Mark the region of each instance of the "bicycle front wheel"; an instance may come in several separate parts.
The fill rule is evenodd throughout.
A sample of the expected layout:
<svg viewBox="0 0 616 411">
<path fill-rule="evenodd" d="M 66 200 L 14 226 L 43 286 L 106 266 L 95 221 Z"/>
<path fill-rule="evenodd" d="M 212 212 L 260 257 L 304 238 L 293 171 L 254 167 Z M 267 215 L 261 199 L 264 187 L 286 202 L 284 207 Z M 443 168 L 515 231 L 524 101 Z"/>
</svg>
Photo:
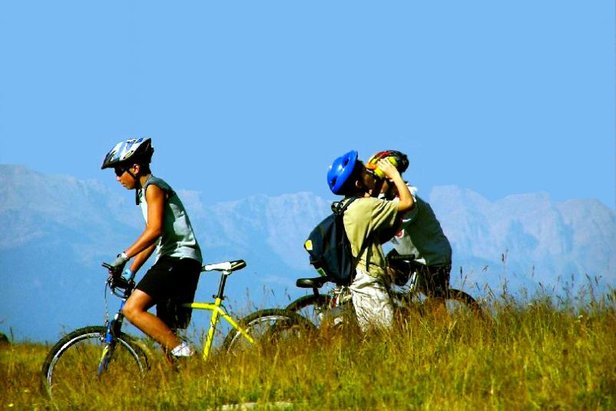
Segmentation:
<svg viewBox="0 0 616 411">
<path fill-rule="evenodd" d="M 293 342 L 298 339 L 306 337 L 315 327 L 310 321 L 298 314 L 284 309 L 263 309 L 250 314 L 239 321 L 239 329 L 232 329 L 226 337 L 223 343 L 223 349 L 228 352 L 236 352 L 256 347 L 270 347 L 285 342 Z"/>
<path fill-rule="evenodd" d="M 78 329 L 68 334 L 61 339 L 52 347 L 45 360 L 42 369 L 43 383 L 48 394 L 54 398 L 70 402 L 74 400 L 81 401 L 91 395 L 109 395 L 116 391 L 120 393 L 127 392 L 126 384 L 130 384 L 132 389 L 139 380 L 141 376 L 149 367 L 147 356 L 132 338 L 123 333 L 115 338 L 115 343 L 110 345 L 105 343 L 106 328 L 102 326 L 92 326 Z"/>
<path fill-rule="evenodd" d="M 309 294 L 301 297 L 291 302 L 285 309 L 292 312 L 298 313 L 309 320 L 318 327 L 320 327 L 327 313 L 332 298 L 326 294 Z"/>
</svg>

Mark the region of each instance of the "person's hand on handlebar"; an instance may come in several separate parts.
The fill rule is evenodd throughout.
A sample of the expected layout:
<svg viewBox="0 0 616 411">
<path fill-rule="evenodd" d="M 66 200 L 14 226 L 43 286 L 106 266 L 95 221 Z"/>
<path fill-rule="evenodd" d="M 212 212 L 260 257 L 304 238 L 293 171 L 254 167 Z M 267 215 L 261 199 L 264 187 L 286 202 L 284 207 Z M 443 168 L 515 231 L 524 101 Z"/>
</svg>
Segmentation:
<svg viewBox="0 0 616 411">
<path fill-rule="evenodd" d="M 121 275 L 122 271 L 123 271 L 125 266 L 129 259 L 129 258 L 125 252 L 121 252 L 123 253 L 118 254 L 116 259 L 113 263 L 109 264 L 107 268 L 108 268 L 111 274 L 116 275 Z"/>
<path fill-rule="evenodd" d="M 112 276 L 113 280 L 112 285 L 114 287 L 118 287 L 124 289 L 128 288 L 129 287 L 134 284 L 133 281 L 134 274 L 128 269 L 126 269 L 123 274 L 114 275 Z"/>
<path fill-rule="evenodd" d="M 114 264 L 102 263 L 103 267 L 107 268 L 109 275 L 108 282 L 111 287 L 114 288 L 116 287 L 124 289 L 128 288 L 132 283 L 134 284 L 133 280 L 135 275 L 130 269 L 125 269 L 124 271 L 118 270 L 119 267 L 125 265 L 126 261 L 120 263 L 120 265 L 113 265 L 121 259 L 119 255 Z"/>
</svg>

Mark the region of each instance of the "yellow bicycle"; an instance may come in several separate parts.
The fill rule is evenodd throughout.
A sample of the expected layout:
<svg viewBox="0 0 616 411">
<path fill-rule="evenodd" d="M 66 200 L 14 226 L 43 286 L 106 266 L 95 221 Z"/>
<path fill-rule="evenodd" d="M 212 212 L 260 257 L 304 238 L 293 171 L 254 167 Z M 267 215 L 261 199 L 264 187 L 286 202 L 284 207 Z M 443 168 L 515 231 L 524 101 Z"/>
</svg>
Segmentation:
<svg viewBox="0 0 616 411">
<path fill-rule="evenodd" d="M 122 308 L 135 286 L 133 278 L 125 279 L 120 276 L 109 276 L 105 288 L 121 299 L 119 308 L 111 320 L 108 315 L 104 325 L 80 328 L 64 336 L 50 350 L 42 366 L 43 383 L 48 394 L 57 397 L 76 391 L 84 391 L 91 386 L 106 391 L 122 378 L 134 379 L 148 371 L 150 367 L 149 350 L 142 342 L 122 331 L 123 319 Z M 309 331 L 314 327 L 306 318 L 285 309 L 263 309 L 254 312 L 236 321 L 226 310 L 223 304 L 225 287 L 227 279 L 232 273 L 245 267 L 246 263 L 242 260 L 235 260 L 203 265 L 202 272 L 219 271 L 220 275 L 218 291 L 213 302 L 194 302 L 186 305 L 196 310 L 205 310 L 211 312 L 209 326 L 203 346 L 202 358 L 207 359 L 212 350 L 217 327 L 222 318 L 232 327 L 222 342 L 222 351 L 233 352 L 257 344 L 278 342 L 282 339 Z M 109 268 L 108 264 L 102 266 Z"/>
</svg>

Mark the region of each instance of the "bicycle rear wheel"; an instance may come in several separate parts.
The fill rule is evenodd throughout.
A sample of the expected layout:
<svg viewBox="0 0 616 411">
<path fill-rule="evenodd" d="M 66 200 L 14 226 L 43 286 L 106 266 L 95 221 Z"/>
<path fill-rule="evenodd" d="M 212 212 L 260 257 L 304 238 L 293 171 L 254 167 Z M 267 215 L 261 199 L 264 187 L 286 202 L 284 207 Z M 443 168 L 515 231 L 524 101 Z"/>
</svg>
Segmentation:
<svg viewBox="0 0 616 411">
<path fill-rule="evenodd" d="M 447 297 L 444 300 L 426 296 L 423 292 L 417 292 L 409 294 L 399 292 L 393 293 L 393 299 L 401 309 L 402 316 L 410 315 L 413 312 L 417 313 L 422 316 L 434 313 L 438 313 L 440 308 L 445 307 L 447 314 L 451 317 L 474 316 L 483 318 L 483 311 L 479 303 L 471 296 L 463 291 L 455 289 L 449 289 Z"/>
<path fill-rule="evenodd" d="M 236 328 L 232 329 L 226 337 L 223 343 L 223 349 L 228 352 L 236 352 L 257 347 L 271 347 L 281 343 L 292 342 L 300 338 L 304 338 L 314 329 L 314 325 L 310 321 L 296 313 L 283 309 L 265 309 L 254 312 L 243 318 L 239 322 L 239 326 L 252 338 L 252 342 Z"/>
<path fill-rule="evenodd" d="M 92 395 L 111 395 L 114 391 L 127 393 L 126 384 L 133 386 L 140 380 L 140 376 L 149 368 L 148 360 L 146 354 L 131 337 L 122 332 L 115 340 L 115 344 L 109 345 L 105 343 L 106 328 L 102 326 L 92 326 L 78 329 L 68 334 L 61 339 L 52 347 L 43 364 L 42 369 L 43 384 L 48 394 L 55 399 L 71 402 L 73 400 L 82 401 Z"/>
<path fill-rule="evenodd" d="M 449 313 L 455 312 L 455 310 L 461 310 L 466 311 L 468 310 L 475 315 L 479 316 L 483 316 L 483 312 L 481 307 L 479 303 L 471 296 L 465 292 L 460 290 L 454 289 L 449 289 L 448 294 L 448 298 L 446 299 L 446 303 Z"/>
</svg>

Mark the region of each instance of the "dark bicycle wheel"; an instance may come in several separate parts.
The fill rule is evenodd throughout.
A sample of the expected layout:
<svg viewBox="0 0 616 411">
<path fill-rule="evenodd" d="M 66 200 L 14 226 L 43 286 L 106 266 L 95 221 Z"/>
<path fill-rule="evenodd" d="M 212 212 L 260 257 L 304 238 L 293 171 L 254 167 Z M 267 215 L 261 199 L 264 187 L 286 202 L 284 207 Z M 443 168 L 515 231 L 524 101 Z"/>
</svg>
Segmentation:
<svg viewBox="0 0 616 411">
<path fill-rule="evenodd" d="M 223 349 L 228 352 L 237 352 L 246 349 L 252 349 L 255 345 L 261 347 L 269 347 L 280 343 L 294 340 L 300 338 L 304 338 L 314 329 L 314 325 L 310 321 L 298 314 L 284 309 L 265 309 L 254 312 L 243 318 L 239 322 L 239 326 L 254 340 L 251 342 L 238 330 L 234 328 L 228 334 L 223 343 Z"/>
<path fill-rule="evenodd" d="M 455 289 L 449 289 L 447 297 L 443 300 L 429 297 L 420 292 L 408 294 L 397 292 L 393 294 L 393 299 L 402 310 L 403 313 L 413 311 L 417 312 L 421 315 L 429 314 L 432 309 L 436 309 L 440 305 L 444 304 L 448 314 L 451 316 L 460 316 L 465 315 L 476 316 L 482 318 L 484 315 L 480 304 L 471 296 L 463 291 Z"/>
<path fill-rule="evenodd" d="M 55 399 L 70 402 L 74 399 L 79 400 L 90 395 L 111 395 L 116 390 L 126 392 L 126 385 L 130 384 L 132 388 L 140 379 L 141 375 L 147 371 L 149 367 L 148 359 L 145 353 L 133 339 L 122 332 L 115 340 L 115 344 L 110 345 L 105 343 L 106 328 L 102 326 L 92 326 L 78 329 L 68 334 L 61 339 L 52 347 L 45 360 L 42 367 L 43 384 L 48 394 Z"/>
<path fill-rule="evenodd" d="M 460 290 L 454 289 L 449 289 L 448 294 L 447 300 L 451 305 L 450 311 L 461 304 L 466 309 L 470 309 L 472 313 L 479 316 L 483 316 L 483 311 L 479 303 L 471 296 L 465 292 Z"/>
<path fill-rule="evenodd" d="M 331 296 L 324 294 L 309 294 L 301 297 L 291 302 L 285 309 L 299 314 L 311 321 L 315 326 L 319 327 L 324 318 L 327 314 L 331 300 Z"/>
<path fill-rule="evenodd" d="M 308 295 L 300 297 L 289 304 L 286 308 L 287 310 L 298 313 L 312 322 L 316 327 L 322 331 L 329 330 L 336 330 L 341 331 L 345 329 L 348 331 L 357 325 L 350 292 L 347 288 L 342 294 L 336 297 L 330 294 Z"/>
</svg>

